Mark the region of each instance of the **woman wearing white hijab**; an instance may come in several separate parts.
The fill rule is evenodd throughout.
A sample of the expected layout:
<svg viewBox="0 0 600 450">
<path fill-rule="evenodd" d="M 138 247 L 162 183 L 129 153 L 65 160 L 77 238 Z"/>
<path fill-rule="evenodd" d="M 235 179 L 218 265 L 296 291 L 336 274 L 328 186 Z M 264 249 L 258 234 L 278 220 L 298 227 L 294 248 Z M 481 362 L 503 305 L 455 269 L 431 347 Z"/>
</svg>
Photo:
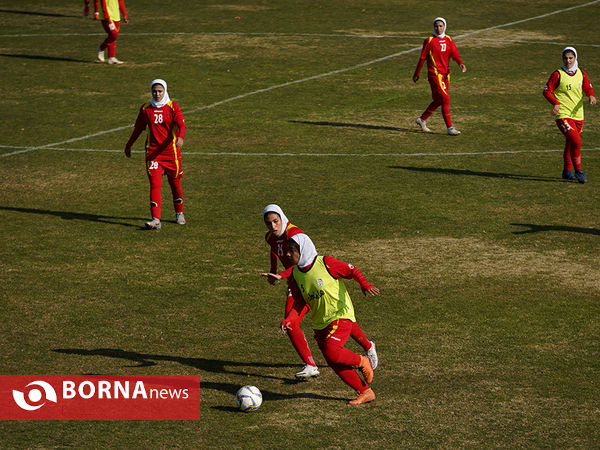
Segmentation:
<svg viewBox="0 0 600 450">
<path fill-rule="evenodd" d="M 142 132 L 148 127 L 148 134 L 145 147 L 147 176 L 150 182 L 150 204 L 151 220 L 144 225 L 149 229 L 161 229 L 161 194 L 162 178 L 165 173 L 171 189 L 175 214 L 175 223 L 182 225 L 186 223 L 183 213 L 183 193 L 180 179 L 184 176 L 181 161 L 181 150 L 186 132 L 186 128 L 180 106 L 171 100 L 167 91 L 167 83 L 161 79 L 156 79 L 151 82 L 150 87 L 152 96 L 149 102 L 141 106 L 133 131 L 125 147 L 125 155 L 129 158 L 131 154 L 131 147 Z"/>
<path fill-rule="evenodd" d="M 357 325 L 353 305 L 342 278 L 353 279 L 359 283 L 365 296 L 379 294 L 379 289 L 369 284 L 360 271 L 353 266 L 328 256 L 318 256 L 314 244 L 306 234 L 295 234 L 288 242 L 288 256 L 294 265 L 280 274 L 270 273 L 261 274 L 273 281 L 289 277 L 292 284 L 301 292 L 301 297 L 295 297 L 294 305 L 281 323 L 282 332 L 288 333 L 294 329 L 299 314 L 308 305 L 310 306 L 315 338 L 328 364 L 344 382 L 353 388 L 358 394 L 355 399 L 348 402 L 352 405 L 367 403 L 375 399 L 375 395 L 369 385 L 373 380 L 373 366 L 368 357 L 359 355 L 346 348 L 345 344 Z M 355 369 L 360 369 L 363 379 L 358 376 Z"/>
<path fill-rule="evenodd" d="M 563 154 L 563 167 L 562 178 L 568 180 L 576 180 L 580 183 L 586 183 L 587 179 L 581 168 L 581 136 L 584 118 L 583 95 L 588 96 L 590 105 L 596 105 L 596 100 L 593 90 L 586 73 L 578 66 L 577 51 L 572 47 L 566 47 L 562 52 L 563 66 L 552 73 L 543 91 L 543 95 L 553 106 L 551 113 L 555 118 L 558 127 L 565 137 L 565 146 Z M 570 172 L 574 167 L 575 173 Z"/>
<path fill-rule="evenodd" d="M 433 35 L 425 39 L 419 61 L 413 76 L 415 84 L 419 79 L 419 74 L 426 60 L 427 61 L 428 73 L 428 79 L 432 94 L 432 101 L 420 117 L 415 120 L 416 124 L 425 132 L 432 132 L 427 126 L 426 121 L 438 107 L 442 106 L 442 113 L 447 129 L 448 135 L 455 136 L 461 133 L 453 127 L 449 108 L 450 102 L 449 88 L 450 74 L 449 61 L 451 57 L 458 64 L 462 72 L 466 72 L 466 67 L 462 62 L 460 56 L 453 39 L 446 34 L 446 20 L 440 16 L 433 20 Z"/>
<path fill-rule="evenodd" d="M 263 219 L 268 231 L 265 236 L 266 241 L 270 247 L 270 272 L 276 273 L 279 260 L 286 269 L 294 265 L 288 257 L 288 249 L 287 244 L 290 237 L 303 233 L 300 228 L 290 223 L 288 219 L 280 207 L 275 204 L 268 204 L 263 211 Z M 293 331 L 287 334 L 293 346 L 305 364 L 302 370 L 295 374 L 296 378 L 301 379 L 306 379 L 318 376 L 320 373 L 311 352 L 305 336 L 300 325 L 301 320 L 310 308 L 308 306 L 299 312 Z M 294 303 L 294 293 L 289 285 L 288 287 L 285 311 L 285 317 L 289 313 Z"/>
</svg>

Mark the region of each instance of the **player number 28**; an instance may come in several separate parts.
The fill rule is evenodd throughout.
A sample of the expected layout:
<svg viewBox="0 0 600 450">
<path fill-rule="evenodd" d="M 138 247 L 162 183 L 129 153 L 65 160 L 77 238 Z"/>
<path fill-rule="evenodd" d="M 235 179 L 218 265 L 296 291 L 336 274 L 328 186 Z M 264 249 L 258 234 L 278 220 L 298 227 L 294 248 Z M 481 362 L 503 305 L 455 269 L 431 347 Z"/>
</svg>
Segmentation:
<svg viewBox="0 0 600 450">
<path fill-rule="evenodd" d="M 154 123 L 163 123 L 163 115 L 161 114 L 154 114 Z"/>
<path fill-rule="evenodd" d="M 149 170 L 158 169 L 159 166 L 157 161 L 150 161 L 149 164 Z"/>
</svg>

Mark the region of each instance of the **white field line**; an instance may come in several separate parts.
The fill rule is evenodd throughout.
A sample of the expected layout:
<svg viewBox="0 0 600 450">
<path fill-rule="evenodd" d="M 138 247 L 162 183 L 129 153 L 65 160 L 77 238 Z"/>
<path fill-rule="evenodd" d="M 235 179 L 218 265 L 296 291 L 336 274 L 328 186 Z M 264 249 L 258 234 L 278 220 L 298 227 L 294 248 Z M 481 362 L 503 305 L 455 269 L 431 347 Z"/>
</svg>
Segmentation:
<svg viewBox="0 0 600 450">
<path fill-rule="evenodd" d="M 186 114 L 193 113 L 209 109 L 237 100 L 261 93 L 268 92 L 277 89 L 342 73 L 354 70 L 368 66 L 420 50 L 422 46 L 420 46 L 352 66 L 304 78 L 245 93 L 217 102 L 192 109 L 184 112 Z M 590 2 L 554 11 L 536 16 L 478 30 L 462 34 L 454 37 L 454 39 L 463 39 L 470 36 L 496 29 L 543 18 L 595 4 L 600 3 L 600 0 L 595 0 Z M 26 149 L 1 155 L 0 157 L 6 157 L 14 155 L 52 147 L 67 143 L 85 140 L 97 136 L 123 130 L 132 127 L 133 123 L 129 125 L 115 128 L 83 136 L 41 146 Z"/>
<path fill-rule="evenodd" d="M 183 156 L 222 156 L 271 157 L 297 157 L 301 156 L 310 157 L 413 157 L 459 156 L 503 155 L 529 153 L 552 153 L 563 152 L 563 149 L 543 149 L 539 150 L 512 150 L 461 152 L 416 153 L 277 153 L 255 152 L 182 152 Z M 123 150 L 105 149 L 84 149 L 57 147 L 53 147 L 46 150 L 77 152 L 123 153 Z M 591 152 L 600 151 L 600 147 L 582 149 L 582 152 Z M 0 145 L 0 148 L 12 148 L 27 149 L 30 147 L 21 147 Z M 137 151 L 133 150 L 132 153 L 137 153 L 142 154 L 146 152 L 142 151 Z"/>
</svg>

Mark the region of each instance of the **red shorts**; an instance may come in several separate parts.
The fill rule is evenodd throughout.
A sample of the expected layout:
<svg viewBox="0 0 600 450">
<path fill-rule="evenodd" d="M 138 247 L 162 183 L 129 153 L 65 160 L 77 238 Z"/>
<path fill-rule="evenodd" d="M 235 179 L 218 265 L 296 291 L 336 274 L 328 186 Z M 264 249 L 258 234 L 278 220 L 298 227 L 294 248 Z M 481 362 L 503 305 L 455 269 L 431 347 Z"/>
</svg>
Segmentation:
<svg viewBox="0 0 600 450">
<path fill-rule="evenodd" d="M 169 178 L 183 178 L 183 171 L 180 156 L 176 159 L 172 160 L 146 160 L 146 164 L 147 172 L 150 177 L 157 176 L 162 176 L 165 172 Z"/>
</svg>

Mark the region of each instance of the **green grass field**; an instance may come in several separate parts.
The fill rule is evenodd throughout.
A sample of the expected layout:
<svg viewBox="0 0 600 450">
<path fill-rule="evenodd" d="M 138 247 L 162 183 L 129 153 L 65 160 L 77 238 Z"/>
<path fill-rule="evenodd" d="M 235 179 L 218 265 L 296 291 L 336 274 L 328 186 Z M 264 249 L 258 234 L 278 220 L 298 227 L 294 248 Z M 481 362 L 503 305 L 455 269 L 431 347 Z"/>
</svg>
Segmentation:
<svg viewBox="0 0 600 450">
<path fill-rule="evenodd" d="M 561 181 L 563 141 L 541 92 L 551 72 L 561 65 L 561 49 L 572 44 L 592 82 L 600 83 L 600 47 L 597 36 L 600 2 L 514 1 L 409 2 L 388 0 L 308 2 L 254 0 L 219 1 L 127 2 L 131 23 L 122 26 L 116 56 L 127 63 L 118 67 L 94 63 L 95 50 L 104 37 L 100 24 L 82 17 L 83 2 L 62 0 L 0 0 L 0 56 L 2 128 L 0 142 L 1 248 L 0 374 L 200 374 L 202 381 L 201 421 L 170 422 L 0 422 L 0 447 L 239 448 L 461 447 L 474 448 L 597 448 L 600 444 L 600 219 L 600 112 L 587 106 L 582 165 L 590 182 L 584 185 Z M 284 307 L 285 285 L 271 286 L 258 276 L 270 266 L 261 213 L 267 203 L 276 203 L 312 238 L 320 252 L 355 264 L 381 291 L 380 297 L 364 299 L 356 283 L 348 283 L 360 325 L 377 344 L 380 360 L 373 384 L 377 401 L 356 409 L 345 405 L 355 394 L 326 366 L 317 380 L 297 384 L 293 378 L 301 363 L 287 339 L 277 331 Z M 156 77 L 168 81 L 170 97 L 182 106 L 188 128 L 184 150 L 186 227 L 175 225 L 167 183 L 163 187 L 163 230 L 153 233 L 142 228 L 149 215 L 141 137 L 130 160 L 121 153 L 141 103 L 149 99 L 149 82 Z M 425 73 L 416 85 L 411 79 L 421 45 L 437 15 L 444 16 L 469 71 L 454 70 L 451 87 L 453 122 L 463 135 L 448 137 L 439 111 L 428 122 L 434 134 L 418 133 L 413 121 L 431 100 Z M 264 405 L 252 415 L 235 411 L 234 393 L 243 384 L 257 385 L 264 394 Z M 304 329 L 318 364 L 325 365 L 305 318 Z"/>
</svg>

